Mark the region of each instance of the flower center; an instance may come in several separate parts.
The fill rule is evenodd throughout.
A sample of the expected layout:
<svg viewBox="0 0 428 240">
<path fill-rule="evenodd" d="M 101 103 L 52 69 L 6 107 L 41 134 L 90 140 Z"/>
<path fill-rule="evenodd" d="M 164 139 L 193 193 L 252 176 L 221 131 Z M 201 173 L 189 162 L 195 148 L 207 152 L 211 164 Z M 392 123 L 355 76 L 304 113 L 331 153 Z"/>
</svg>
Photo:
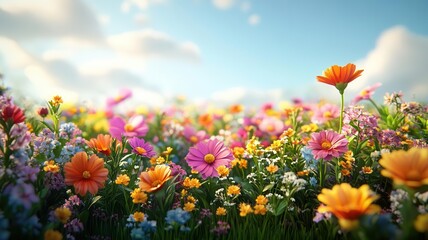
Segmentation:
<svg viewBox="0 0 428 240">
<path fill-rule="evenodd" d="M 151 187 L 156 187 L 162 182 L 160 180 L 157 180 L 153 181 L 151 185 L 153 186 Z"/>
<path fill-rule="evenodd" d="M 194 143 L 198 142 L 198 137 L 196 136 L 191 136 L 190 139 L 191 142 Z"/>
<path fill-rule="evenodd" d="M 91 177 L 91 175 L 89 171 L 84 171 L 82 175 L 83 177 L 83 178 L 87 179 Z"/>
<path fill-rule="evenodd" d="M 331 112 L 329 111 L 327 111 L 323 113 L 323 117 L 326 118 L 331 118 L 332 116 Z"/>
<path fill-rule="evenodd" d="M 204 161 L 209 164 L 213 162 L 214 162 L 215 158 L 216 157 L 212 154 L 206 154 L 204 157 Z"/>
<path fill-rule="evenodd" d="M 132 132 L 134 130 L 134 126 L 128 123 L 124 126 L 124 130 L 127 132 Z"/>
<path fill-rule="evenodd" d="M 331 146 L 332 146 L 330 142 L 326 140 L 324 140 L 321 145 L 322 149 L 326 150 L 331 148 Z"/>
<path fill-rule="evenodd" d="M 266 129 L 268 133 L 269 132 L 273 132 L 275 129 L 274 125 L 270 124 L 269 124 Z"/>
<path fill-rule="evenodd" d="M 148 152 L 143 148 L 141 147 L 136 147 L 135 149 L 138 153 L 142 155 Z"/>
</svg>

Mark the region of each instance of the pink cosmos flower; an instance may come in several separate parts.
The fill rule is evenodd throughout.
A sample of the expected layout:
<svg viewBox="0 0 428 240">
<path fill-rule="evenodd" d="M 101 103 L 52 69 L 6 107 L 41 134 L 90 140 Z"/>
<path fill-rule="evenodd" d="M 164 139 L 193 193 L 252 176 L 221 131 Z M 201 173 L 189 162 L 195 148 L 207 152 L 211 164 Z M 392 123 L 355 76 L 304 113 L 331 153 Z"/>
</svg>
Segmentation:
<svg viewBox="0 0 428 240">
<path fill-rule="evenodd" d="M 210 177 L 218 177 L 218 174 L 216 170 L 220 165 L 224 165 L 228 167 L 230 163 L 234 158 L 233 154 L 228 148 L 223 145 L 225 144 L 217 139 L 209 139 L 198 143 L 194 146 L 190 148 L 188 153 L 185 158 L 189 166 L 200 173 L 203 179 Z"/>
<path fill-rule="evenodd" d="M 315 123 L 322 124 L 327 122 L 331 120 L 339 117 L 340 113 L 340 109 L 337 105 L 331 104 L 325 104 L 320 107 L 315 108 L 314 110 L 314 114 L 311 119 L 311 121 Z"/>
<path fill-rule="evenodd" d="M 156 153 L 153 148 L 149 143 L 146 143 L 144 139 L 140 139 L 137 137 L 133 137 L 128 141 L 133 150 L 132 151 L 138 155 L 150 158 L 156 155 Z"/>
<path fill-rule="evenodd" d="M 381 86 L 383 84 L 379 83 L 377 83 L 364 89 L 353 99 L 352 104 L 354 104 L 358 103 L 358 102 L 363 100 L 367 100 L 371 98 L 375 92 L 375 90 Z"/>
<path fill-rule="evenodd" d="M 330 130 L 327 130 L 316 133 L 313 133 L 308 143 L 308 148 L 310 148 L 316 160 L 323 159 L 328 161 L 335 157 L 339 157 L 348 150 L 348 140 L 342 135 Z"/>
<path fill-rule="evenodd" d="M 259 129 L 263 132 L 265 132 L 273 136 L 275 136 L 281 134 L 284 130 L 284 123 L 279 119 L 271 117 L 266 117 L 262 119 L 259 125 Z"/>
<path fill-rule="evenodd" d="M 135 137 L 143 137 L 147 134 L 148 130 L 148 127 L 144 121 L 144 117 L 140 115 L 139 115 L 131 117 L 126 123 L 122 118 L 118 117 L 113 117 L 113 118 L 109 120 L 110 130 L 110 132 L 111 136 L 117 139 L 121 139 L 122 135 L 128 138 Z"/>
<path fill-rule="evenodd" d="M 192 126 L 185 126 L 182 132 L 183 136 L 190 142 L 194 144 L 198 142 L 206 139 L 209 137 L 205 130 L 196 131 Z"/>
</svg>

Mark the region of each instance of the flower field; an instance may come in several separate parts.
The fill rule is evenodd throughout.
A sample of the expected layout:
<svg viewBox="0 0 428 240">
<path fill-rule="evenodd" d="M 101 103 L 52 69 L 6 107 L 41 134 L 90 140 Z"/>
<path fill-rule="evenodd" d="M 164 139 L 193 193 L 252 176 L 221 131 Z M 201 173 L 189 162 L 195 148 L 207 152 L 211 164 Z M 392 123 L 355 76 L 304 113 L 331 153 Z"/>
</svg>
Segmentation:
<svg viewBox="0 0 428 240">
<path fill-rule="evenodd" d="M 386 94 L 383 102 L 375 102 L 371 96 L 379 85 L 369 87 L 356 96 L 346 96 L 346 87 L 364 72 L 352 64 L 327 68 L 322 76 L 316 77 L 320 83 L 330 84 L 338 89 L 340 104 L 323 102 L 311 103 L 295 100 L 286 106 L 266 104 L 258 109 L 247 109 L 238 104 L 223 108 L 199 109 L 179 102 L 164 109 L 121 111 L 121 104 L 132 96 L 132 91 L 123 91 L 107 100 L 105 109 L 88 109 L 83 106 L 70 105 L 60 96 L 55 96 L 43 106 L 25 106 L 11 96 L 5 88 L 0 92 L 0 239 L 208 239 L 428 239 L 428 123 L 427 104 L 415 102 L 406 102 L 401 93 Z M 345 105 L 345 96 L 352 99 Z"/>
</svg>

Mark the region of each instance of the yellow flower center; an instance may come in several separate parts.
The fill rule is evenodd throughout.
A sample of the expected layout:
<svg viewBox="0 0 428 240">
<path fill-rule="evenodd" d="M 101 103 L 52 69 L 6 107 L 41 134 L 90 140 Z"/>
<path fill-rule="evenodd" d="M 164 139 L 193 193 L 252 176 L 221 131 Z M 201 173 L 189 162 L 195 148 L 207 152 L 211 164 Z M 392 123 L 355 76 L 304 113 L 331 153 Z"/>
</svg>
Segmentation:
<svg viewBox="0 0 428 240">
<path fill-rule="evenodd" d="M 204 161 L 209 164 L 215 161 L 215 156 L 212 154 L 206 154 L 204 157 Z"/>
<path fill-rule="evenodd" d="M 198 142 L 198 137 L 194 136 L 191 136 L 190 139 L 191 142 L 194 143 Z"/>
<path fill-rule="evenodd" d="M 151 187 L 156 187 L 162 182 L 160 180 L 157 180 L 153 181 L 151 185 L 153 186 Z"/>
<path fill-rule="evenodd" d="M 136 147 L 135 149 L 138 153 L 142 155 L 148 152 L 143 148 L 141 147 Z"/>
<path fill-rule="evenodd" d="M 331 112 L 329 111 L 327 111 L 323 113 L 323 117 L 326 118 L 331 118 L 332 116 Z"/>
<path fill-rule="evenodd" d="M 269 132 L 273 132 L 275 130 L 275 126 L 271 124 L 269 125 L 268 125 L 266 129 L 268 133 Z"/>
<path fill-rule="evenodd" d="M 326 140 L 324 140 L 321 145 L 322 148 L 326 150 L 331 148 L 331 146 L 332 146 L 330 142 Z"/>
<path fill-rule="evenodd" d="M 84 171 L 82 175 L 83 177 L 83 178 L 87 179 L 91 177 L 91 175 L 89 171 Z"/>
<path fill-rule="evenodd" d="M 125 131 L 128 132 L 132 132 L 134 130 L 134 126 L 128 123 L 124 126 Z"/>
</svg>

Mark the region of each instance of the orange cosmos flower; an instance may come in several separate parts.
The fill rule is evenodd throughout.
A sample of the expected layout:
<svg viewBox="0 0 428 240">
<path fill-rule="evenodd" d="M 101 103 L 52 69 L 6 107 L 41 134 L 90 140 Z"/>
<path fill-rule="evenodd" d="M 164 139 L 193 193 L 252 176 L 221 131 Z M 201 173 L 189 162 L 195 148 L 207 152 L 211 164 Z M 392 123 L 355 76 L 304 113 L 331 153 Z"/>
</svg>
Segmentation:
<svg viewBox="0 0 428 240">
<path fill-rule="evenodd" d="M 64 167 L 65 177 L 65 183 L 68 185 L 73 185 L 76 191 L 79 195 L 83 196 L 89 191 L 92 195 L 96 194 L 99 188 L 103 187 L 104 183 L 107 179 L 108 171 L 104 166 L 104 162 L 102 158 L 98 158 L 95 154 L 91 155 L 89 159 L 85 152 L 77 152 L 71 159 L 71 161 L 66 163 Z"/>
<path fill-rule="evenodd" d="M 171 174 L 171 170 L 169 166 L 165 165 L 156 165 L 154 168 L 140 174 L 140 183 L 139 185 L 142 190 L 146 192 L 153 192 L 161 188 L 165 182 L 172 178 Z"/>
<path fill-rule="evenodd" d="M 97 150 L 99 152 L 104 154 L 108 156 L 112 153 L 111 152 L 110 148 L 112 143 L 112 139 L 111 136 L 107 134 L 103 135 L 104 134 L 98 134 L 97 138 L 91 138 L 90 140 L 86 142 L 88 146 L 92 148 Z"/>
<path fill-rule="evenodd" d="M 328 68 L 324 71 L 323 76 L 317 76 L 317 81 L 321 82 L 335 86 L 341 93 L 342 94 L 348 83 L 359 77 L 364 70 L 357 70 L 356 72 L 356 66 L 350 63 L 345 66 L 341 66 L 335 65 Z"/>
<path fill-rule="evenodd" d="M 381 172 L 382 175 L 386 177 L 391 178 L 396 185 L 404 185 L 410 188 L 415 189 L 420 187 L 424 185 L 428 185 L 428 148 L 412 148 L 407 151 L 401 150 L 383 154 L 379 164 L 384 168 Z"/>
<path fill-rule="evenodd" d="M 358 220 L 362 215 L 378 213 L 382 209 L 377 205 L 372 204 L 378 197 L 377 195 L 373 194 L 368 185 L 363 185 L 359 188 L 353 188 L 347 183 L 343 183 L 339 185 L 336 185 L 331 189 L 324 188 L 318 196 L 318 200 L 325 205 L 321 205 L 318 209 L 318 212 L 323 213 L 330 212 L 336 216 L 339 220 L 339 223 L 344 230 L 354 230 L 359 224 Z"/>
</svg>

